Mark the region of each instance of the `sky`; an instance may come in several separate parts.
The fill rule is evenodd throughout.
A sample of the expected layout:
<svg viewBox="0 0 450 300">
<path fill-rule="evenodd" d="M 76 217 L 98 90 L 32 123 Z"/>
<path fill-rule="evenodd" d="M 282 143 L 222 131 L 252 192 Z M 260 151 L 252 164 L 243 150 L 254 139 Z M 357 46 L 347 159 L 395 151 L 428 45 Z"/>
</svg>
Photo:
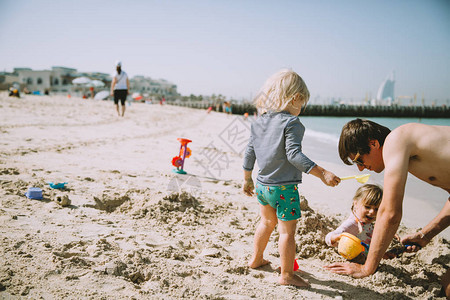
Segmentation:
<svg viewBox="0 0 450 300">
<path fill-rule="evenodd" d="M 357 100 L 375 96 L 380 84 L 395 70 L 395 96 L 414 96 L 446 103 L 450 102 L 450 0 L 410 0 L 370 1 L 360 0 L 326 1 L 263 1 L 222 1 L 121 0 L 96 1 L 92 0 L 0 0 L 0 71 L 11 72 L 14 67 L 27 67 L 37 70 L 50 69 L 53 65 L 74 68 L 81 72 L 95 72 L 114 73 L 115 60 L 121 60 L 125 71 L 131 76 L 142 75 L 157 79 L 165 79 L 175 84 L 182 95 L 205 95 L 218 94 L 239 99 L 254 97 L 269 76 L 282 68 L 291 68 L 302 76 L 311 92 L 311 99 L 323 99 L 332 97 Z"/>
</svg>

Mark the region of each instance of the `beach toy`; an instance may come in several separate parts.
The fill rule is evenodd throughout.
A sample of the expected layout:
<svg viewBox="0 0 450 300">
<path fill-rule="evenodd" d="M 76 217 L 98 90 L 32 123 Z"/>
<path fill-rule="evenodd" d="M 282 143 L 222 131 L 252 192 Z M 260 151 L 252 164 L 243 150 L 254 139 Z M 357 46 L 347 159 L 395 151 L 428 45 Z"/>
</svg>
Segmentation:
<svg viewBox="0 0 450 300">
<path fill-rule="evenodd" d="M 58 183 L 48 182 L 49 186 L 54 189 L 61 189 L 65 188 L 65 186 L 67 183 L 68 182 Z"/>
<path fill-rule="evenodd" d="M 178 138 L 177 140 L 181 143 L 179 154 L 179 155 L 172 158 L 172 165 L 176 167 L 177 168 L 172 171 L 179 174 L 185 174 L 187 173 L 183 170 L 184 164 L 185 159 L 190 157 L 192 153 L 192 152 L 187 146 L 188 143 L 192 142 L 191 140 L 182 138 Z"/>
<path fill-rule="evenodd" d="M 292 270 L 297 271 L 299 268 L 299 266 L 296 259 L 294 261 L 294 269 Z"/>
<path fill-rule="evenodd" d="M 363 184 L 367 182 L 370 176 L 370 174 L 364 174 L 362 175 L 356 175 L 344 177 L 340 177 L 341 180 L 356 179 L 358 182 Z"/>
<path fill-rule="evenodd" d="M 396 247 L 388 251 L 389 252 L 393 254 L 397 257 L 401 256 L 406 250 L 407 252 L 407 248 L 412 246 L 415 245 L 417 247 L 421 248 L 421 246 L 415 243 L 411 243 L 413 244 L 407 244 L 399 246 Z"/>
<path fill-rule="evenodd" d="M 25 194 L 26 197 L 30 199 L 34 199 L 39 200 L 43 199 L 43 195 L 42 190 L 41 188 L 34 187 L 30 187 L 26 193 Z"/>
<path fill-rule="evenodd" d="M 358 256 L 359 254 L 365 250 L 365 248 L 362 244 L 361 240 L 355 236 L 349 233 L 344 232 L 341 235 L 338 246 L 338 251 L 340 255 L 349 260 L 350 260 Z"/>
<path fill-rule="evenodd" d="M 369 245 L 361 241 L 361 245 L 362 245 L 366 248 L 364 249 L 368 251 L 369 249 Z"/>
</svg>

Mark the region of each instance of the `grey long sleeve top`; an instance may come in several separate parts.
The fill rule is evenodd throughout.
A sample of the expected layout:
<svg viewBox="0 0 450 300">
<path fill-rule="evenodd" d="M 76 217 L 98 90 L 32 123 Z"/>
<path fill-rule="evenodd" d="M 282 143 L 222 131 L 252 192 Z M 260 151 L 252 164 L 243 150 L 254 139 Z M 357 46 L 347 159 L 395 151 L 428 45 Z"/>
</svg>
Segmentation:
<svg viewBox="0 0 450 300">
<path fill-rule="evenodd" d="M 267 185 L 281 185 L 302 183 L 302 172 L 308 173 L 316 164 L 303 154 L 301 143 L 304 135 L 305 129 L 299 118 L 283 111 L 281 112 L 270 112 L 262 115 L 251 125 L 251 135 L 245 152 L 243 168 L 248 171 L 252 171 L 256 160 L 260 169 L 256 180 L 262 184 Z"/>
</svg>

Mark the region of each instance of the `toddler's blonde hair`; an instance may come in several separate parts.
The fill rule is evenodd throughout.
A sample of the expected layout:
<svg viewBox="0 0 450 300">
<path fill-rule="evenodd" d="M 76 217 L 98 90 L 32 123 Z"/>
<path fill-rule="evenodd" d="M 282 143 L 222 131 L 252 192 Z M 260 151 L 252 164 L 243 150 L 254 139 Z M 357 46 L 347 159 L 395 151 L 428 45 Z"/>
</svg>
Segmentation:
<svg viewBox="0 0 450 300">
<path fill-rule="evenodd" d="M 258 95 L 254 101 L 256 106 L 260 111 L 262 113 L 269 111 L 283 111 L 287 106 L 298 94 L 303 106 L 309 101 L 310 93 L 303 79 L 295 72 L 289 69 L 281 69 L 266 80 L 266 81 Z"/>
<path fill-rule="evenodd" d="M 364 201 L 361 203 L 364 205 L 379 206 L 381 202 L 383 193 L 383 191 L 381 187 L 377 185 L 371 184 L 366 184 L 358 188 L 353 198 L 352 212 L 353 210 L 354 204 L 360 201 Z"/>
</svg>

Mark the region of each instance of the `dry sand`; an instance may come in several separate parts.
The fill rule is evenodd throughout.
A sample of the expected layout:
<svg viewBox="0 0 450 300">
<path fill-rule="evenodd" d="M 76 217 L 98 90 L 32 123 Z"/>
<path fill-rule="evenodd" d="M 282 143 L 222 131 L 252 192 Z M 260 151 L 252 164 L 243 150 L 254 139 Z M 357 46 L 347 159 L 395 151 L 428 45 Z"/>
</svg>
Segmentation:
<svg viewBox="0 0 450 300">
<path fill-rule="evenodd" d="M 446 240 L 438 237 L 422 251 L 389 261 L 383 260 L 376 274 L 364 279 L 355 279 L 330 273 L 322 268 L 327 263 L 345 260 L 323 242 L 324 235 L 335 228 L 346 216 L 349 200 L 354 192 L 353 185 L 342 185 L 334 190 L 305 174 L 305 182 L 318 182 L 299 186 L 303 196 L 302 215 L 296 237 L 298 262 L 304 278 L 310 280 L 311 288 L 305 289 L 278 285 L 276 272 L 279 262 L 276 231 L 272 236 L 265 254 L 272 264 L 259 270 L 248 269 L 246 265 L 251 254 L 253 235 L 258 219 L 257 200 L 241 194 L 242 160 L 241 152 L 248 134 L 249 122 L 238 117 L 178 107 L 142 104 L 129 105 L 124 118 L 116 117 L 112 102 L 77 99 L 53 96 L 27 96 L 17 99 L 0 94 L 0 185 L 0 299 L 177 299 L 181 298 L 210 299 L 302 299 L 334 298 L 355 299 L 382 299 L 437 298 L 440 289 L 439 279 L 449 264 L 450 247 Z M 179 152 L 178 136 L 191 139 L 192 156 L 185 161 L 186 176 L 172 173 L 171 159 Z M 44 192 L 44 200 L 30 200 L 23 196 L 28 187 L 41 187 Z M 45 182 L 69 182 L 65 190 L 52 190 Z M 319 162 L 325 167 L 339 174 L 348 171 L 340 166 Z M 72 201 L 70 206 L 62 207 L 55 200 L 66 195 Z M 331 208 L 339 207 L 342 214 L 330 214 Z M 416 230 L 402 227 L 401 233 Z"/>
</svg>

